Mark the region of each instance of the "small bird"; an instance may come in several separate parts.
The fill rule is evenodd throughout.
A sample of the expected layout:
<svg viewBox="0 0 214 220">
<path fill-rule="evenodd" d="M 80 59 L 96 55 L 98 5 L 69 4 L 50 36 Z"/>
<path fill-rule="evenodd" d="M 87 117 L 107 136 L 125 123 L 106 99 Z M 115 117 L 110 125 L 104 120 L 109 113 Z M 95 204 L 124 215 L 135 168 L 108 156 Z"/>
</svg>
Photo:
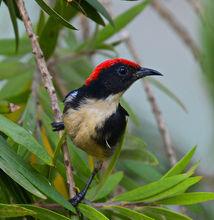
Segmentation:
<svg viewBox="0 0 214 220">
<path fill-rule="evenodd" d="M 65 129 L 75 145 L 95 158 L 97 162 L 93 171 L 84 189 L 73 198 L 70 201 L 73 206 L 77 206 L 84 198 L 87 191 L 94 177 L 101 168 L 103 160 L 109 158 L 114 152 L 120 138 L 123 134 L 127 123 L 128 113 L 120 104 L 120 99 L 124 92 L 137 80 L 147 76 L 156 75 L 163 75 L 155 70 L 142 67 L 135 62 L 122 58 L 113 58 L 105 61 L 99 64 L 92 72 L 89 77 L 85 80 L 85 84 L 81 87 L 72 91 L 67 94 L 64 100 L 63 122 L 53 122 L 52 124 L 54 132 Z"/>
</svg>

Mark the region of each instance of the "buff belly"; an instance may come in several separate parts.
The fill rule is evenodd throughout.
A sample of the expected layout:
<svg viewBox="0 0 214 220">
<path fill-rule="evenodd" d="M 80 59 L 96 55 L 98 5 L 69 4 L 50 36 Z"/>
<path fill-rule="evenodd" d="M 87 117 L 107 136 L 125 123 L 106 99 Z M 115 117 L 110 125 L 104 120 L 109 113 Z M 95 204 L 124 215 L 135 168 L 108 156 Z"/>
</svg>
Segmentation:
<svg viewBox="0 0 214 220">
<path fill-rule="evenodd" d="M 114 147 L 110 148 L 107 146 L 103 146 L 97 143 L 96 140 L 97 128 L 101 127 L 107 118 L 115 112 L 118 105 L 118 99 L 109 99 L 109 102 L 98 100 L 89 100 L 78 109 L 74 109 L 70 108 L 64 114 L 63 119 L 66 130 L 74 144 L 89 154 L 99 159 L 104 159 L 109 157 L 112 155 Z"/>
</svg>

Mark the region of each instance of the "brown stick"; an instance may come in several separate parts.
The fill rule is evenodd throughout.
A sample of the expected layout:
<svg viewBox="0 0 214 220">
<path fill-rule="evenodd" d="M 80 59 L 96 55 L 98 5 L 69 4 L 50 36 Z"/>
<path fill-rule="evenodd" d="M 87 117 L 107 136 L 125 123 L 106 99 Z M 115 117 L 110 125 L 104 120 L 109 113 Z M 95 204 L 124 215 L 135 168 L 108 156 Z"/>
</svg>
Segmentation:
<svg viewBox="0 0 214 220">
<path fill-rule="evenodd" d="M 176 154 L 173 148 L 171 138 L 168 130 L 163 116 L 158 105 L 155 97 L 150 84 L 147 80 L 143 80 L 144 88 L 148 99 L 152 108 L 152 110 L 156 120 L 164 145 L 165 152 L 169 160 L 172 167 L 177 161 Z M 141 63 L 140 57 L 136 49 L 135 49 L 133 44 L 129 35 L 127 35 L 127 39 L 125 42 L 128 49 L 130 53 L 133 57 L 136 62 Z"/>
<path fill-rule="evenodd" d="M 199 15 L 202 19 L 203 17 L 203 10 L 201 2 L 198 0 L 186 0 L 189 5 L 190 5 L 197 15 Z"/>
<path fill-rule="evenodd" d="M 148 206 L 158 206 L 152 203 L 141 202 L 135 203 L 119 202 L 115 202 L 111 201 L 109 202 L 92 203 L 91 202 L 88 204 L 96 208 L 105 208 L 113 206 L 120 206 L 135 209 L 133 208 L 138 208 Z M 44 208 L 52 210 L 62 210 L 65 209 L 61 206 L 57 204 L 48 204 L 34 203 L 34 205 Z"/>
<path fill-rule="evenodd" d="M 53 85 L 52 78 L 47 68 L 47 66 L 44 58 L 43 53 L 38 42 L 37 37 L 33 31 L 32 24 L 28 14 L 23 0 L 17 0 L 17 5 L 21 15 L 25 28 L 32 45 L 32 51 L 35 57 L 35 58 L 39 72 L 40 72 L 41 76 L 44 86 L 48 93 L 51 100 L 51 107 L 54 114 L 54 117 L 55 121 L 61 121 L 62 119 L 62 114 L 59 107 L 58 102 L 58 101 L 55 89 Z M 74 186 L 75 188 L 73 177 L 71 164 L 68 151 L 67 146 L 66 144 L 63 144 L 62 148 L 64 157 L 65 169 L 66 167 L 67 182 L 69 191 L 69 195 L 71 198 L 75 196 Z"/>
<path fill-rule="evenodd" d="M 185 44 L 191 51 L 193 55 L 197 62 L 201 63 L 201 55 L 200 51 L 198 47 L 194 41 L 185 27 L 180 23 L 179 23 L 175 17 L 171 12 L 171 11 L 166 8 L 163 4 L 163 3 L 158 0 L 153 0 L 151 4 L 151 5 L 156 11 L 171 27 Z"/>
</svg>

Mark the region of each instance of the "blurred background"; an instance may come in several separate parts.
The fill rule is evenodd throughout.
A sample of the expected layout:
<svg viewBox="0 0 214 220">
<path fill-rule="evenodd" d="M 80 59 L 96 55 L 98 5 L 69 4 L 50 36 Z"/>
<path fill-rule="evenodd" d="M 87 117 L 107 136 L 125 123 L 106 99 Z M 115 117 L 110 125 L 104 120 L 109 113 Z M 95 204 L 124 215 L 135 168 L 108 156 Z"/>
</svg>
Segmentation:
<svg viewBox="0 0 214 220">
<path fill-rule="evenodd" d="M 214 152 L 213 123 L 214 119 L 213 100 L 213 86 L 212 82 L 213 78 L 214 53 L 212 49 L 214 44 L 214 5 L 212 0 L 195 1 L 203 12 L 202 15 L 195 9 L 189 0 L 160 0 L 159 2 L 167 9 L 171 11 L 176 20 L 184 26 L 204 57 L 209 56 L 209 58 L 203 60 L 203 67 L 195 58 L 192 52 L 166 20 L 161 17 L 154 6 L 149 6 L 131 23 L 120 32 L 115 35 L 110 41 L 117 41 L 126 36 L 130 36 L 140 58 L 144 66 L 155 69 L 164 74 L 164 76 L 157 80 L 178 97 L 185 107 L 186 111 L 164 92 L 156 86 L 152 85 L 156 99 L 160 108 L 169 130 L 178 159 L 194 146 L 197 145 L 197 150 L 194 158 L 194 162 L 200 160 L 200 165 L 198 169 L 198 173 L 205 177 L 199 187 L 204 190 L 214 190 L 214 177 L 213 164 Z M 143 138 L 149 149 L 160 161 L 158 169 L 163 172 L 170 167 L 169 161 L 163 150 L 163 143 L 152 111 L 141 82 L 138 82 L 127 91 L 124 97 L 140 120 L 141 125 L 140 129 L 135 126 L 133 122 L 130 122 L 129 129 Z M 0 39 L 14 38 L 14 34 L 7 7 L 3 4 L 0 9 Z M 136 1 L 117 1 L 107 2 L 106 6 L 112 15 L 117 15 L 121 13 L 137 3 Z M 38 21 L 39 13 L 39 8 L 34 1 L 26 1 L 26 5 L 28 9 L 33 22 Z M 209 203 L 201 206 L 201 216 L 207 216 L 206 219 L 214 219 L 213 203 Z M 121 43 L 116 48 L 118 55 L 125 58 L 133 59 L 128 50 L 125 44 Z M 76 34 L 78 38 L 82 39 L 81 20 L 75 18 L 72 24 L 80 30 Z M 107 58 L 102 54 L 97 54 L 91 58 L 94 66 Z M 18 21 L 20 36 L 24 35 L 24 28 L 20 21 Z M 89 23 L 89 31 L 91 35 L 95 31 L 95 24 Z M 65 70 L 60 69 L 60 65 L 57 70 L 64 71 L 69 71 L 69 67 Z M 0 87 L 4 86 L 4 81 L 0 81 Z M 68 89 L 72 89 L 74 85 L 68 85 Z M 63 42 L 58 46 L 63 48 Z M 58 55 L 63 54 L 63 50 L 61 50 Z M 66 34 L 66 30 L 62 34 Z"/>
</svg>

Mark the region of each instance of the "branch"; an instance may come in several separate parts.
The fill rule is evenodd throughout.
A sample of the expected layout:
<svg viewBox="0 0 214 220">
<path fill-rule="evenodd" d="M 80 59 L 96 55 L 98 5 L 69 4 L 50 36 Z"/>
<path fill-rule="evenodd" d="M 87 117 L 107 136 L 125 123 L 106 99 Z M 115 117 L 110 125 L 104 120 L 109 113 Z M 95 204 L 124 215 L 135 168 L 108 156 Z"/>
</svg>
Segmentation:
<svg viewBox="0 0 214 220">
<path fill-rule="evenodd" d="M 150 84 L 147 80 L 143 80 L 144 88 L 148 99 L 152 108 L 153 113 L 155 117 L 158 127 L 160 133 L 164 144 L 164 149 L 166 154 L 169 159 L 171 166 L 173 166 L 177 161 L 175 150 L 173 148 L 171 138 L 164 119 L 162 114 L 160 110 L 153 92 Z M 130 37 L 126 32 L 127 38 L 125 42 L 125 43 L 131 55 L 132 55 L 136 62 L 141 63 L 140 57 L 132 42 Z"/>
<path fill-rule="evenodd" d="M 150 206 L 158 206 L 153 203 L 139 202 L 132 203 L 122 202 L 116 202 L 110 201 L 97 203 L 93 203 L 89 201 L 85 200 L 85 204 L 91 205 L 92 207 L 97 208 L 101 208 L 115 206 L 120 206 L 130 208 L 132 209 L 141 207 Z M 34 203 L 36 206 L 52 210 L 64 210 L 64 208 L 58 204 L 55 203 L 51 204 Z"/>
<path fill-rule="evenodd" d="M 153 0 L 151 4 L 151 5 L 156 11 L 171 27 L 177 34 L 185 44 L 191 51 L 193 55 L 197 62 L 198 62 L 201 64 L 202 64 L 200 51 L 198 47 L 194 41 L 185 27 L 180 23 L 179 23 L 175 17 L 171 12 L 171 11 L 164 7 L 163 3 L 158 0 Z"/>
<path fill-rule="evenodd" d="M 35 57 L 35 58 L 39 72 L 40 72 L 41 76 L 44 86 L 48 93 L 51 100 L 51 107 L 54 114 L 54 117 L 55 121 L 61 121 L 62 119 L 62 114 L 59 107 L 55 89 L 53 85 L 52 78 L 47 68 L 43 53 L 38 42 L 37 37 L 33 31 L 32 24 L 27 11 L 23 0 L 17 0 L 17 5 L 21 15 L 25 28 L 32 45 L 32 51 Z M 69 190 L 69 194 L 70 198 L 74 197 L 75 196 L 74 187 L 75 187 L 73 178 L 71 162 L 70 161 L 69 155 L 66 143 L 64 143 L 62 147 L 64 158 L 64 162 L 66 170 L 68 188 Z M 60 135 L 61 137 L 61 132 Z"/>
<path fill-rule="evenodd" d="M 186 0 L 189 5 L 190 5 L 197 15 L 203 19 L 203 10 L 201 2 L 198 0 Z"/>
</svg>

